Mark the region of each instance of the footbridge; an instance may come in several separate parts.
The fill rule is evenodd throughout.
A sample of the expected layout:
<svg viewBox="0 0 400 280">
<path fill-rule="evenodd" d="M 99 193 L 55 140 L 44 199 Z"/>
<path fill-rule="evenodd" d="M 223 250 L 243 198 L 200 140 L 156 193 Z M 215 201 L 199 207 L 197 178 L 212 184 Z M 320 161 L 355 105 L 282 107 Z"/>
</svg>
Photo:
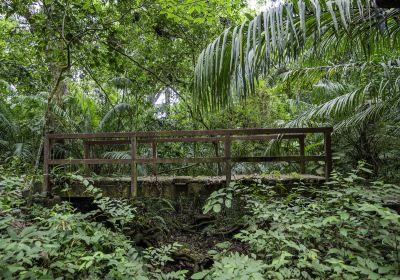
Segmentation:
<svg viewBox="0 0 400 280">
<path fill-rule="evenodd" d="M 220 186 L 228 184 L 233 180 L 242 180 L 250 177 L 259 179 L 270 183 L 274 181 L 307 181 L 320 183 L 328 179 L 332 169 L 331 127 L 320 127 L 316 128 L 267 128 L 169 131 L 85 133 L 46 134 L 44 140 L 44 179 L 43 192 L 51 194 L 53 185 L 51 175 L 51 169 L 57 166 L 79 165 L 84 166 L 82 171 L 88 178 L 94 167 L 104 165 L 129 165 L 129 175 L 111 179 L 108 177 L 96 178 L 98 185 L 106 188 L 126 188 L 120 192 L 132 198 L 140 194 L 148 192 L 143 188 L 150 188 L 152 184 L 164 182 L 178 186 L 197 184 L 196 186 L 213 183 Z M 254 163 L 277 162 L 295 163 L 298 167 L 298 175 L 294 176 L 287 175 L 273 176 L 266 174 L 237 175 L 232 172 L 234 164 L 247 162 Z M 157 171 L 159 165 L 174 164 L 190 164 L 213 163 L 223 166 L 223 173 L 218 176 L 203 176 L 199 177 L 181 176 L 160 176 Z M 221 151 L 214 156 L 170 157 L 161 156 L 158 150 L 159 146 L 174 143 L 213 143 Z M 266 152 L 262 155 L 254 156 L 255 155 L 238 156 L 233 153 L 232 146 L 234 142 L 249 142 L 265 143 L 261 147 L 271 146 L 271 142 L 278 147 L 285 141 L 295 142 L 294 147 L 298 150 L 283 154 L 276 152 L 272 155 Z M 124 157 L 114 158 L 100 158 L 95 152 L 100 145 L 104 151 L 108 147 L 124 146 L 128 149 Z M 308 162 L 319 162 L 324 164 L 324 176 L 316 176 L 308 173 Z M 152 176 L 138 176 L 138 165 L 152 165 Z M 77 196 L 82 195 L 82 191 L 74 190 Z M 67 153 L 68 149 L 74 149 L 75 153 Z M 305 149 L 310 146 L 315 148 Z"/>
</svg>

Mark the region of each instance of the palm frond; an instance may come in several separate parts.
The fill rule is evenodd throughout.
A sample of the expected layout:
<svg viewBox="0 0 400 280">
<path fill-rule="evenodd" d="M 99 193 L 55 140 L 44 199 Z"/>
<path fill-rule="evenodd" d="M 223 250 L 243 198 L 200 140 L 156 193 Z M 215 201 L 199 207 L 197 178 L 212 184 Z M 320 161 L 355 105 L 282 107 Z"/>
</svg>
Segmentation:
<svg viewBox="0 0 400 280">
<path fill-rule="evenodd" d="M 347 118 L 341 122 L 340 122 L 334 126 L 335 132 L 339 133 L 350 128 L 353 129 L 357 127 L 359 127 L 367 123 L 372 120 L 379 118 L 382 114 L 387 108 L 388 104 L 383 102 L 379 102 L 381 103 L 366 105 L 368 107 L 355 113 L 351 117 Z"/>
<path fill-rule="evenodd" d="M 109 152 L 105 152 L 103 155 L 104 158 L 111 159 L 131 159 L 130 151 L 111 151 Z"/>
<path fill-rule="evenodd" d="M 32 155 L 32 150 L 31 146 L 27 143 L 19 142 L 20 143 L 15 143 L 13 147 L 13 151 L 12 155 L 23 159 L 27 159 L 31 157 Z"/>
<path fill-rule="evenodd" d="M 8 141 L 1 139 L 0 140 L 0 149 L 8 149 L 10 143 Z"/>
<path fill-rule="evenodd" d="M 108 111 L 102 119 L 99 125 L 100 129 L 104 129 L 106 124 L 111 120 L 118 114 L 124 111 L 130 112 L 131 110 L 132 112 L 132 107 L 130 104 L 124 103 L 120 103 L 115 106 L 109 111 Z"/>
<path fill-rule="evenodd" d="M 352 52 L 368 55 L 376 48 L 380 48 L 386 44 L 395 44 L 398 40 L 397 35 L 400 29 L 395 19 L 400 13 L 398 9 L 385 10 L 377 8 L 374 0 L 334 0 L 324 1 L 320 0 L 292 1 L 287 0 L 269 8 L 250 21 L 246 22 L 239 26 L 225 30 L 222 34 L 205 48 L 199 56 L 195 69 L 193 99 L 199 110 L 214 110 L 230 104 L 234 98 L 243 98 L 254 92 L 258 78 L 267 74 L 271 68 L 281 65 L 289 65 L 297 60 L 300 54 L 307 57 L 322 54 L 333 56 L 341 52 Z"/>
<path fill-rule="evenodd" d="M 52 104 L 51 111 L 53 115 L 58 121 L 59 124 L 61 124 L 64 130 L 72 131 L 76 132 L 80 131 L 80 126 L 70 117 L 70 113 L 56 104 Z"/>
<path fill-rule="evenodd" d="M 13 119 L 12 113 L 8 105 L 6 104 L 1 100 L 0 101 L 0 132 L 3 136 L 6 135 L 14 135 L 17 128 L 15 123 Z"/>
<path fill-rule="evenodd" d="M 116 88 L 119 89 L 125 89 L 127 87 L 132 85 L 133 83 L 131 79 L 124 77 L 114 77 L 108 81 Z"/>
<path fill-rule="evenodd" d="M 353 110 L 363 102 L 366 93 L 360 90 L 355 90 L 355 91 L 339 96 L 317 107 L 313 110 L 312 115 L 322 118 L 328 118 L 334 116 L 339 117 L 343 115 L 347 115 L 351 111 Z"/>
<path fill-rule="evenodd" d="M 321 90 L 326 93 L 332 93 L 341 92 L 345 90 L 345 88 L 342 83 L 332 81 L 330 80 L 325 79 L 321 80 L 317 83 L 313 87 Z"/>
<path fill-rule="evenodd" d="M 335 118 L 339 118 L 342 116 L 348 115 L 349 112 L 353 112 L 356 108 L 362 104 L 365 98 L 367 91 L 363 91 L 358 89 L 354 91 L 341 95 L 330 100 L 322 104 L 313 106 L 301 114 L 296 118 L 288 123 L 287 124 L 288 127 L 304 126 L 306 125 L 308 126 L 313 124 L 313 122 L 325 122 L 330 119 Z"/>
<path fill-rule="evenodd" d="M 14 127 L 13 123 L 6 115 L 1 112 L 0 113 L 0 132 L 1 130 L 3 134 L 4 133 L 9 129 Z"/>
</svg>

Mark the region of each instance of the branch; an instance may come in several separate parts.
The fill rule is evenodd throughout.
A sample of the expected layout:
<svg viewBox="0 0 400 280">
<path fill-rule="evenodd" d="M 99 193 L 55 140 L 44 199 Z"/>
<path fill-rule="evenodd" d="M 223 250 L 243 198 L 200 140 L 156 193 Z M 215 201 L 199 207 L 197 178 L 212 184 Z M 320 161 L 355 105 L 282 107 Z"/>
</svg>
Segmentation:
<svg viewBox="0 0 400 280">
<path fill-rule="evenodd" d="M 152 75 L 157 80 L 167 86 L 171 87 L 170 82 L 163 79 L 156 73 L 152 70 L 144 66 L 143 65 L 143 64 L 139 62 L 123 51 L 113 45 L 98 38 L 99 41 L 103 44 L 112 49 L 116 52 L 125 57 L 136 65 L 136 66 Z"/>
<path fill-rule="evenodd" d="M 84 70 L 87 72 L 90 77 L 96 84 L 101 90 L 104 94 L 106 97 L 106 99 L 110 105 L 110 106 L 114 107 L 114 106 L 109 97 L 107 92 L 102 86 L 98 80 L 96 79 L 90 69 L 85 66 L 84 65 Z"/>
</svg>

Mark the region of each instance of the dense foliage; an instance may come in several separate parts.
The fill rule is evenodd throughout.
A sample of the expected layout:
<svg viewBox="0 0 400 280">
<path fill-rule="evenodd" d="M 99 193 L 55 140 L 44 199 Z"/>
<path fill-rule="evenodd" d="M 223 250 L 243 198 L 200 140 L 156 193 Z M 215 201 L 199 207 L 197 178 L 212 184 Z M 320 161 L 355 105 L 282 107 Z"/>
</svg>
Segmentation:
<svg viewBox="0 0 400 280">
<path fill-rule="evenodd" d="M 346 152 L 352 153 L 352 158 L 364 159 L 374 166 L 375 171 L 385 172 L 387 176 L 397 176 L 386 166 L 398 165 L 398 159 L 399 119 L 397 114 L 400 102 L 399 41 L 400 27 L 397 20 L 400 9 L 381 9 L 374 1 L 366 0 L 351 1 L 285 0 L 271 6 L 251 20 L 244 22 L 240 25 L 228 28 L 202 51 L 195 68 L 194 99 L 197 108 L 202 111 L 211 111 L 228 106 L 253 94 L 257 91 L 259 79 L 269 81 L 269 87 L 273 89 L 277 87 L 285 94 L 294 106 L 293 119 L 284 125 L 289 126 L 303 126 L 332 125 L 343 140 L 340 148 L 351 146 Z"/>
<path fill-rule="evenodd" d="M 371 181 L 363 178 L 372 172 L 361 163 L 358 168 L 344 175 L 335 171 L 332 181 L 323 188 L 306 188 L 300 185 L 291 189 L 284 195 L 274 187 L 255 183 L 250 185 L 238 183 L 212 194 L 204 207 L 204 212 L 214 212 L 221 221 L 231 221 L 230 216 L 235 216 L 234 222 L 243 224 L 243 228 L 232 240 L 217 244 L 209 253 L 213 260 L 213 266 L 192 274 L 191 279 L 338 279 L 399 279 L 400 253 L 399 249 L 400 217 L 391 207 L 400 199 L 400 187 L 379 181 Z M 21 195 L 21 191 L 27 183 L 27 179 L 3 175 L 1 183 L 0 234 L 2 242 L 0 246 L 0 275 L 5 278 L 38 279 L 58 278 L 63 279 L 132 279 L 184 279 L 190 275 L 187 269 L 169 270 L 167 265 L 174 262 L 174 254 L 190 244 L 168 243 L 158 248 L 149 247 L 145 250 L 128 237 L 129 228 L 138 226 L 146 215 L 127 205 L 106 203 L 100 194 L 89 182 L 85 181 L 89 191 L 98 193 L 94 202 L 100 207 L 85 214 L 78 212 L 67 202 L 49 208 L 37 204 L 29 205 Z M 249 245 L 244 251 L 237 253 L 233 241 Z M 204 232 L 211 232 L 218 229 L 217 223 L 207 227 Z M 173 223 L 165 224 L 174 231 Z M 102 222 L 98 220 L 99 213 L 103 217 Z M 231 208 L 240 214 L 229 212 Z"/>
<path fill-rule="evenodd" d="M 5 0 L 0 2 L 0 279 L 396 279 L 400 279 L 400 172 L 400 8 L 380 8 L 375 0 L 312 0 L 250 1 L 136 0 L 132 1 L 82 0 Z M 54 132 L 94 132 L 276 127 L 311 127 L 333 126 L 334 171 L 329 182 L 323 186 L 288 185 L 239 182 L 213 192 L 206 201 L 155 198 L 117 199 L 108 197 L 89 179 L 81 177 L 89 171 L 82 167 L 53 167 L 52 177 L 62 190 L 68 190 L 72 181 L 79 182 L 93 199 L 80 200 L 46 197 L 34 191 L 42 183 L 43 135 Z M 265 142 L 233 141 L 232 156 L 256 155 L 267 156 L 278 152 L 293 155 L 298 152 L 298 143 L 286 140 Z M 215 143 L 174 143 L 158 146 L 159 157 L 219 157 L 224 147 Z M 298 178 L 299 165 L 284 163 L 234 164 L 232 174 L 260 174 L 278 177 L 284 173 Z M 159 165 L 159 175 L 222 175 L 222 164 Z M 56 142 L 53 147 L 54 157 L 82 158 L 82 142 Z M 129 145 L 93 148 L 92 154 L 101 158 L 131 158 Z M 130 172 L 129 166 L 92 167 L 90 176 L 124 176 Z M 319 135 L 306 137 L 306 154 L 322 154 L 324 140 Z M 306 172 L 323 175 L 324 164 L 310 161 Z M 140 177 L 152 174 L 152 166 L 137 166 Z M 138 155 L 148 156 L 150 149 L 139 146 Z M 264 9 L 256 11 L 248 7 L 256 2 Z"/>
<path fill-rule="evenodd" d="M 222 202 L 224 206 L 231 207 L 233 196 L 244 200 L 249 215 L 244 217 L 249 226 L 234 237 L 249 244 L 252 255 L 259 260 L 263 260 L 263 264 L 254 267 L 264 271 L 264 275 L 254 279 L 321 279 L 397 279 L 399 274 L 399 242 L 398 238 L 400 229 L 399 214 L 387 207 L 390 202 L 399 198 L 400 190 L 398 186 L 385 184 L 380 181 L 369 182 L 362 177 L 363 172 L 372 172 L 361 165 L 356 169 L 345 175 L 334 173 L 332 181 L 322 189 L 310 189 L 300 186 L 294 189 L 285 197 L 278 195 L 274 189 L 267 186 L 255 185 L 248 187 L 233 185 L 227 190 L 220 190 L 218 194 L 209 198 L 208 205 L 214 201 L 212 211 L 221 212 L 220 207 L 215 206 Z M 214 279 L 214 273 L 225 270 L 218 264 L 211 269 L 209 279 Z M 250 263 L 249 268 L 255 265 Z M 205 211 L 209 210 L 205 205 Z M 222 277 L 216 279 L 228 279 Z"/>
</svg>

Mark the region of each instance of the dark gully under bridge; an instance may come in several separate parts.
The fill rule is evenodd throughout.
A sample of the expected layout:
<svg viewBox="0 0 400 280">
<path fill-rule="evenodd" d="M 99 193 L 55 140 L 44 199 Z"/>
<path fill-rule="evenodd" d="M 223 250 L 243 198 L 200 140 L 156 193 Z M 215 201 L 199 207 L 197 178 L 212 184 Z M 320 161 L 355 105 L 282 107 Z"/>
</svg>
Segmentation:
<svg viewBox="0 0 400 280">
<path fill-rule="evenodd" d="M 152 183 L 163 181 L 178 185 L 187 185 L 194 182 L 196 186 L 207 185 L 211 177 L 192 177 L 184 176 L 166 177 L 157 175 L 157 164 L 220 163 L 224 168 L 224 176 L 216 176 L 219 186 L 229 184 L 232 180 L 243 179 L 243 175 L 237 176 L 232 174 L 232 166 L 236 163 L 250 162 L 254 163 L 273 162 L 293 162 L 299 164 L 300 175 L 295 178 L 302 180 L 308 180 L 321 183 L 329 177 L 332 167 L 331 135 L 332 127 L 320 127 L 318 128 L 270 128 L 242 129 L 207 130 L 140 132 L 77 133 L 69 134 L 46 134 L 44 141 L 44 184 L 43 191 L 47 194 L 51 194 L 53 185 L 50 176 L 50 170 L 53 166 L 66 165 L 84 165 L 88 171 L 92 165 L 113 165 L 117 164 L 130 166 L 130 176 L 112 180 L 108 178 L 97 179 L 97 184 L 111 188 L 124 185 L 126 191 L 122 192 L 123 196 L 136 197 L 138 193 L 138 188 L 146 188 L 151 187 Z M 279 142 L 285 139 L 292 141 L 298 141 L 298 151 L 293 155 L 255 156 L 233 156 L 231 146 L 234 141 L 257 141 L 262 142 L 275 141 Z M 162 143 L 195 143 L 195 142 L 223 144 L 223 156 L 182 158 L 161 158 L 157 151 L 158 145 Z M 92 148 L 99 145 L 128 145 L 130 150 L 130 157 L 121 159 L 103 158 L 92 158 Z M 54 146 L 67 141 L 76 141 L 75 148 L 80 147 L 83 158 L 59 158 L 54 151 Z M 308 136 L 313 139 L 315 134 L 323 135 L 323 149 L 316 154 L 312 155 L 305 151 L 305 140 Z M 311 161 L 324 162 L 325 168 L 325 177 L 306 175 L 307 164 Z M 137 164 L 152 165 L 153 176 L 145 177 L 138 177 Z M 140 156 L 138 152 L 140 145 L 150 145 L 150 156 L 146 157 Z M 251 175 L 258 178 L 272 180 L 281 180 L 278 178 L 272 178 L 267 175 Z M 283 181 L 291 179 L 286 175 L 282 175 Z M 77 196 L 82 196 L 82 191 L 76 191 Z M 140 193 L 146 193 L 145 189 Z"/>
</svg>

